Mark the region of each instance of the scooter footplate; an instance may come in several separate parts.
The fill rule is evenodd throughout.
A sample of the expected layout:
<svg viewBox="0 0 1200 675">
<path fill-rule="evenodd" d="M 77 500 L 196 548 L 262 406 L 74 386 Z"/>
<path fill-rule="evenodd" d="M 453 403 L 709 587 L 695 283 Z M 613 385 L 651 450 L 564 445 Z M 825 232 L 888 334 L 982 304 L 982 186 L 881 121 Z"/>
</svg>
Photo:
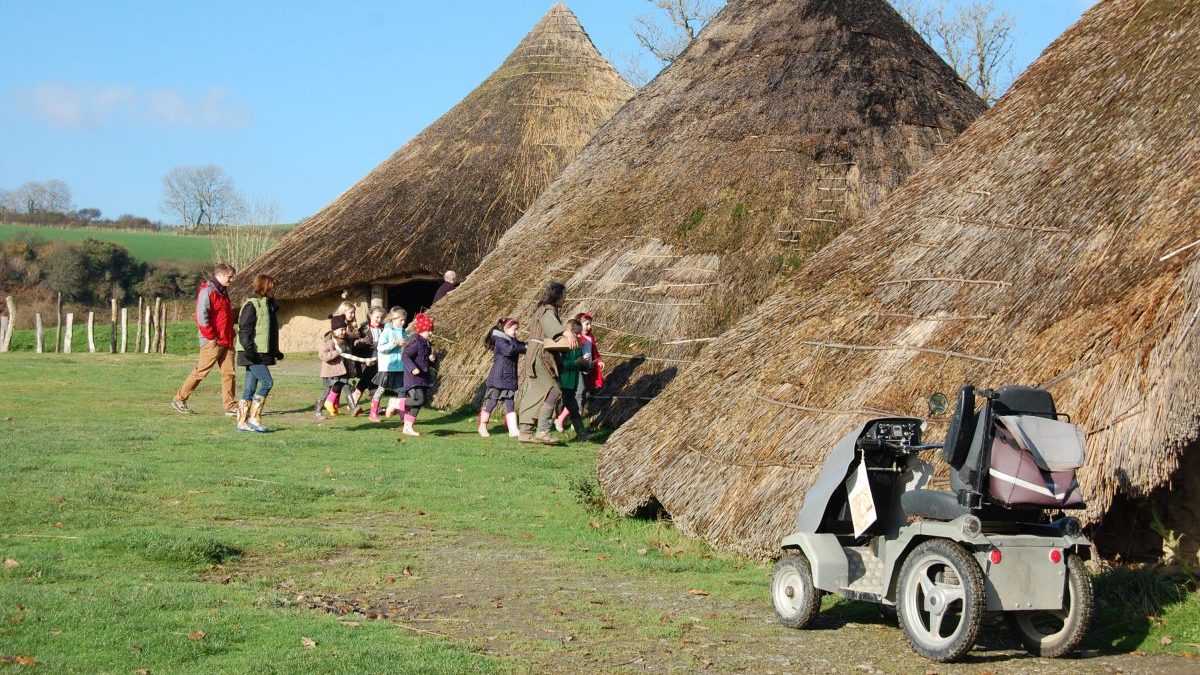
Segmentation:
<svg viewBox="0 0 1200 675">
<path fill-rule="evenodd" d="M 880 595 L 884 586 L 885 566 L 883 560 L 879 558 L 867 547 L 848 547 L 844 549 L 848 564 L 848 584 L 844 589 L 855 593 Z"/>
</svg>

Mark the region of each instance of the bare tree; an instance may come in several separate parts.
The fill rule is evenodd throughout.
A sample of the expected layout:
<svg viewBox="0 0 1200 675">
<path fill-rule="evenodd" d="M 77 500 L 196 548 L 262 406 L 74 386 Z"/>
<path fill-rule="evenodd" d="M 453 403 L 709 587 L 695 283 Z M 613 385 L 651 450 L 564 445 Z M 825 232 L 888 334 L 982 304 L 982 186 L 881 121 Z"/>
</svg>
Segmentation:
<svg viewBox="0 0 1200 675">
<path fill-rule="evenodd" d="M 73 208 L 70 188 L 63 180 L 53 179 L 43 183 L 44 209 L 45 211 L 57 213 L 67 213 L 72 212 Z"/>
<path fill-rule="evenodd" d="M 11 193 L 10 198 L 15 211 L 22 213 L 36 213 L 46 211 L 46 189 L 44 184 L 36 181 L 29 181 L 19 186 Z"/>
<path fill-rule="evenodd" d="M 948 63 L 971 88 L 991 107 L 1011 83 L 1013 34 L 1017 19 L 1008 12 L 996 12 L 993 3 L 981 0 L 891 0 L 894 7 Z"/>
<path fill-rule="evenodd" d="M 671 63 L 680 55 L 721 8 L 724 0 L 647 0 L 653 3 L 660 14 L 642 14 L 635 17 L 631 27 L 640 47 L 664 65 Z"/>
<path fill-rule="evenodd" d="M 191 229 L 206 227 L 210 228 L 231 223 L 239 219 L 243 211 L 243 202 L 235 187 L 232 179 L 220 167 L 212 165 L 190 167 L 175 167 L 163 179 L 164 190 L 162 202 L 163 209 L 177 215 L 182 225 Z"/>
</svg>

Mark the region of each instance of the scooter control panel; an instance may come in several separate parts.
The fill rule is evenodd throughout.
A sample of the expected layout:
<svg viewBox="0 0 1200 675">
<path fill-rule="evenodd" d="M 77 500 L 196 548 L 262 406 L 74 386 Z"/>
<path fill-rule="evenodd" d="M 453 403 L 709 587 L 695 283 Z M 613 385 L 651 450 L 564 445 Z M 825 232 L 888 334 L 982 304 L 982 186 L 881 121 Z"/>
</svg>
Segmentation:
<svg viewBox="0 0 1200 675">
<path fill-rule="evenodd" d="M 889 445 L 916 444 L 920 443 L 920 422 L 915 420 L 891 419 L 889 420 L 878 420 L 872 423 L 866 430 L 862 438 L 876 443 Z"/>
</svg>

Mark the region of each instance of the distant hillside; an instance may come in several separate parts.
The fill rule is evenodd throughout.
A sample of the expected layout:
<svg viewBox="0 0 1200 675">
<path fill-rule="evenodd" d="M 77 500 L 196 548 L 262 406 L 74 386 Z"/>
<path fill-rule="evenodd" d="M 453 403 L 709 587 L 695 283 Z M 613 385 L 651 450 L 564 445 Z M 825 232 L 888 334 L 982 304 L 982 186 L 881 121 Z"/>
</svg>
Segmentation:
<svg viewBox="0 0 1200 675">
<path fill-rule="evenodd" d="M 139 232 L 93 228 L 66 228 L 17 224 L 0 224 L 0 242 L 22 233 L 50 241 L 60 240 L 77 242 L 87 238 L 114 242 L 128 249 L 131 256 L 142 261 L 162 260 L 175 262 L 208 261 L 212 260 L 215 241 L 212 236 L 188 235 L 171 231 L 149 232 Z"/>
</svg>

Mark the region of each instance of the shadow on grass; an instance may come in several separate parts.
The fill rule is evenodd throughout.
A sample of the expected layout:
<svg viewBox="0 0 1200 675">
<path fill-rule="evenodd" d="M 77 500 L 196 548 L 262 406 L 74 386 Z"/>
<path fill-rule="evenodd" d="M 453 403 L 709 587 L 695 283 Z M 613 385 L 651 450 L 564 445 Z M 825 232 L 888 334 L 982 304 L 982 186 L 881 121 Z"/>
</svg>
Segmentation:
<svg viewBox="0 0 1200 675">
<path fill-rule="evenodd" d="M 1186 604 L 1194 605 L 1191 614 L 1200 619 L 1200 599 L 1194 594 L 1197 589 L 1195 579 L 1179 574 L 1172 574 L 1149 568 L 1136 569 L 1124 567 L 1111 569 L 1093 577 L 1095 604 L 1092 626 L 1085 639 L 1085 645 L 1102 651 L 1126 653 L 1139 649 L 1167 612 Z"/>
</svg>

